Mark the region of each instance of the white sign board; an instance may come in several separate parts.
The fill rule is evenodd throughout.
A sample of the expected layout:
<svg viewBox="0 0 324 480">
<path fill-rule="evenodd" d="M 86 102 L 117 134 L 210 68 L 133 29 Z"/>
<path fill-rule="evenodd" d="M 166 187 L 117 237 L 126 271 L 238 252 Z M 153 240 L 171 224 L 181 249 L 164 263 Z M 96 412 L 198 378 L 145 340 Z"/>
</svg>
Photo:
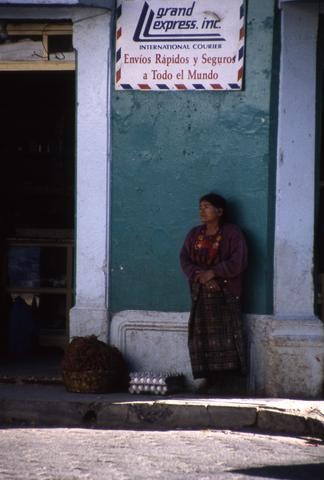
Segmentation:
<svg viewBox="0 0 324 480">
<path fill-rule="evenodd" d="M 242 85 L 244 61 L 245 19 L 245 0 L 118 0 L 117 9 L 116 42 L 116 62 L 115 85 L 117 90 L 240 90 Z"/>
</svg>

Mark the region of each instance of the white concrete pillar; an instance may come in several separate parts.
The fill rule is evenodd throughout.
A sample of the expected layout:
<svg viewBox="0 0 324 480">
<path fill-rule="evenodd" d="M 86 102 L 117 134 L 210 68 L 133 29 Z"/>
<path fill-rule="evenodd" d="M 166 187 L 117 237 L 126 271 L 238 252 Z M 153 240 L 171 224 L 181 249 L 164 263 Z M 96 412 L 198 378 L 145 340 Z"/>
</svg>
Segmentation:
<svg viewBox="0 0 324 480">
<path fill-rule="evenodd" d="M 314 250 L 315 148 L 316 116 L 316 61 L 318 14 L 318 5 L 301 4 L 297 5 L 285 4 L 282 8 L 282 46 L 280 72 L 278 139 L 275 242 L 274 263 L 274 309 L 276 315 L 285 316 L 312 317 L 314 310 L 313 254 Z"/>
<path fill-rule="evenodd" d="M 109 170 L 110 148 L 109 101 L 110 71 L 109 58 L 111 13 L 105 10 L 94 10 L 91 15 L 83 15 L 80 8 L 79 18 L 73 18 L 73 43 L 77 53 L 76 75 L 77 79 L 77 137 L 76 156 L 77 160 L 76 175 L 76 277 L 75 281 L 76 295 L 76 303 L 70 314 L 70 337 L 81 335 L 96 334 L 101 340 L 108 341 L 108 309 L 107 305 L 108 277 L 108 261 L 109 215 Z"/>
<path fill-rule="evenodd" d="M 290 3 L 282 3 L 280 83 L 279 92 L 276 197 L 275 245 L 274 254 L 274 316 L 249 318 L 250 336 L 251 374 L 251 387 L 256 393 L 277 397 L 320 397 L 322 393 L 324 373 L 324 331 L 322 322 L 314 315 L 314 280 L 313 275 L 315 196 L 315 158 L 316 108 L 317 38 L 319 8 L 317 3 Z"/>
</svg>

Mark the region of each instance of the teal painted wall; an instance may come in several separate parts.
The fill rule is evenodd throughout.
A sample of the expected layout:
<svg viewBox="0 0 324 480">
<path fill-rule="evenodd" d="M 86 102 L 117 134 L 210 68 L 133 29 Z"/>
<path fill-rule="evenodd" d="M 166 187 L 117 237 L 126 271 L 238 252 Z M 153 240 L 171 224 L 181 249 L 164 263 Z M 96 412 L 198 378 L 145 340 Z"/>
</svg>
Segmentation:
<svg viewBox="0 0 324 480">
<path fill-rule="evenodd" d="M 199 222 L 198 211 L 198 198 L 211 190 L 220 193 L 229 200 L 233 220 L 241 226 L 248 239 L 250 254 L 250 264 L 247 276 L 245 310 L 254 313 L 270 313 L 272 308 L 273 192 L 273 182 L 275 155 L 275 134 L 270 122 L 271 90 L 273 85 L 272 60 L 275 0 L 249 0 L 247 14 L 247 34 L 245 68 L 245 86 L 242 92 L 166 92 L 114 91 L 112 97 L 113 120 L 112 125 L 112 182 L 110 307 L 112 311 L 135 309 L 166 311 L 188 311 L 190 304 L 187 284 L 179 266 L 179 251 L 187 231 Z"/>
</svg>

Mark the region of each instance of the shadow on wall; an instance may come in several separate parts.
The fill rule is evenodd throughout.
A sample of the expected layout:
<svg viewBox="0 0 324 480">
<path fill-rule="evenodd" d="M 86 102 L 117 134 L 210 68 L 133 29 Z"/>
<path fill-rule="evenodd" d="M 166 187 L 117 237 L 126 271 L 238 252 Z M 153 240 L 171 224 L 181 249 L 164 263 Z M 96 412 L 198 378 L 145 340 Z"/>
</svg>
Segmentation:
<svg viewBox="0 0 324 480">
<path fill-rule="evenodd" d="M 264 279 L 268 278 L 272 279 L 272 260 L 265 255 L 261 248 L 260 241 L 257 237 L 255 231 L 244 227 L 244 218 L 246 218 L 246 213 L 241 204 L 235 200 L 227 199 L 229 215 L 229 222 L 235 223 L 241 228 L 246 240 L 248 248 L 248 267 L 244 276 L 244 285 L 242 301 L 242 309 L 244 313 L 272 313 L 272 305 L 270 302 L 270 296 L 267 292 L 266 307 L 266 312 L 263 307 L 257 307 L 263 303 L 260 299 L 264 294 L 264 290 L 269 286 L 264 284 Z M 262 312 L 257 310 L 263 310 Z"/>
</svg>

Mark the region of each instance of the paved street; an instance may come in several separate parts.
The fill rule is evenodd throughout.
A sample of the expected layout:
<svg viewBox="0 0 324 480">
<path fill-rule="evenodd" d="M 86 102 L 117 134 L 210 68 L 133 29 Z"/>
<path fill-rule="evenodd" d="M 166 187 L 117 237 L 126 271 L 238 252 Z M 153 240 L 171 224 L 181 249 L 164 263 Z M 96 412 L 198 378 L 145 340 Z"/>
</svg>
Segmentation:
<svg viewBox="0 0 324 480">
<path fill-rule="evenodd" d="M 324 443 L 319 440 L 238 432 L 205 430 L 195 431 L 131 431 L 55 428 L 9 428 L 0 430 L 0 480 L 116 480 L 165 479 L 169 480 L 184 479 L 210 480 L 259 478 L 266 479 L 309 480 L 324 480 Z"/>
</svg>

